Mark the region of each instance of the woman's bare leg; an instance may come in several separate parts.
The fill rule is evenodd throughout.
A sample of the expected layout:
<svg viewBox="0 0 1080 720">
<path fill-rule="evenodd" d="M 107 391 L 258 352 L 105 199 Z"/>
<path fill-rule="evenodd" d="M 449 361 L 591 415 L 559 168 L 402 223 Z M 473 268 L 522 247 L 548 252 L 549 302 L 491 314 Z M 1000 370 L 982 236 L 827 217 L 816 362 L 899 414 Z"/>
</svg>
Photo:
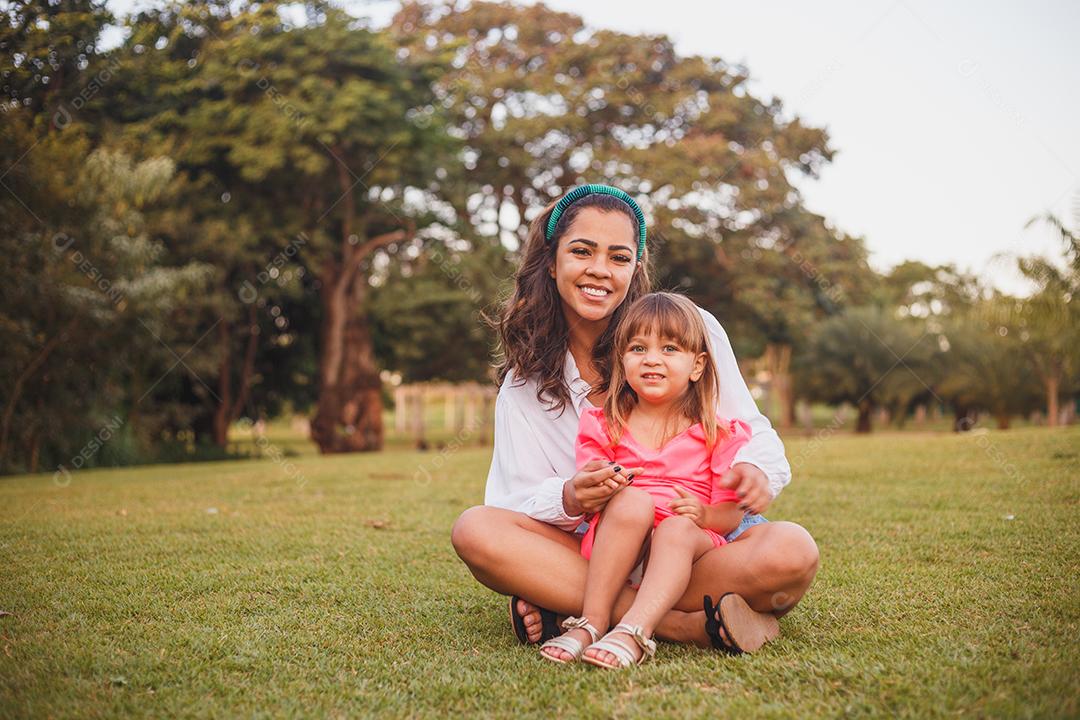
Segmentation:
<svg viewBox="0 0 1080 720">
<path fill-rule="evenodd" d="M 582 611 L 588 562 L 579 555 L 579 539 L 571 534 L 516 512 L 489 506 L 476 506 L 465 511 L 454 524 L 451 538 L 456 551 L 479 582 L 498 593 L 519 596 L 562 615 L 579 615 Z M 741 594 L 755 609 L 775 612 L 779 616 L 790 610 L 806 590 L 817 570 L 818 558 L 816 545 L 804 529 L 791 523 L 775 522 L 753 526 L 733 542 L 708 552 L 694 564 L 687 592 L 656 627 L 657 637 L 674 642 L 691 642 L 708 648 L 701 602 L 704 593 L 717 597 L 727 591 Z M 636 591 L 624 584 L 615 602 L 612 616 L 619 617 L 630 608 Z M 528 612 L 525 624 L 539 637 L 539 616 Z M 758 567 L 748 568 L 743 563 L 760 563 Z"/>
<path fill-rule="evenodd" d="M 682 596 L 688 585 L 694 561 L 714 547 L 711 540 L 692 519 L 681 516 L 672 516 L 661 521 L 652 534 L 650 556 L 643 580 L 631 606 L 618 622 L 633 625 L 640 625 L 646 637 L 652 636 L 658 623 Z M 606 650 L 590 649 L 585 654 L 609 665 L 616 663 L 618 658 Z M 635 658 L 643 652 L 627 633 L 612 633 L 612 638 L 635 650 Z"/>
<path fill-rule="evenodd" d="M 652 529 L 655 511 L 653 498 L 647 492 L 633 488 L 626 488 L 613 497 L 604 508 L 595 536 L 587 571 L 582 614 L 602 635 L 610 626 L 614 602 L 638 560 L 646 538 Z M 593 641 L 585 629 L 572 629 L 566 633 L 586 645 Z M 547 653 L 553 657 L 568 661 L 573 659 L 568 651 L 552 647 Z"/>
<path fill-rule="evenodd" d="M 742 596 L 752 608 L 760 612 L 770 612 L 780 617 L 790 611 L 801 599 L 814 579 L 819 565 L 819 556 L 816 543 L 805 529 L 794 523 L 778 521 L 753 525 L 733 541 L 719 548 L 714 548 L 696 561 L 686 592 L 675 607 L 687 611 L 700 609 L 703 595 L 711 595 L 714 600 L 724 593 L 733 592 Z"/>
</svg>

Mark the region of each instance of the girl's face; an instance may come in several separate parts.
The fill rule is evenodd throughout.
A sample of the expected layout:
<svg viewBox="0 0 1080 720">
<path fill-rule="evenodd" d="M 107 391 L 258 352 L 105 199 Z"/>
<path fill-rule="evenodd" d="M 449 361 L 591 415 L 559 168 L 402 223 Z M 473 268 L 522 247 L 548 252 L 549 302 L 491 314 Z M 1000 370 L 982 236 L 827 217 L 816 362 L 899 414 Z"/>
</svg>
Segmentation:
<svg viewBox="0 0 1080 720">
<path fill-rule="evenodd" d="M 581 210 L 559 240 L 554 261 L 549 270 L 561 297 L 564 313 L 571 324 L 578 320 L 593 322 L 609 318 L 625 298 L 634 272 L 637 244 L 633 223 L 624 213 L 589 207 Z"/>
<path fill-rule="evenodd" d="M 704 352 L 696 353 L 680 345 L 679 341 L 661 337 L 654 331 L 646 335 L 638 334 L 633 336 L 622 355 L 623 368 L 628 382 L 638 396 L 639 401 L 657 405 L 670 403 L 679 400 L 687 392 L 690 382 L 699 380 L 704 372 L 707 356 Z"/>
</svg>

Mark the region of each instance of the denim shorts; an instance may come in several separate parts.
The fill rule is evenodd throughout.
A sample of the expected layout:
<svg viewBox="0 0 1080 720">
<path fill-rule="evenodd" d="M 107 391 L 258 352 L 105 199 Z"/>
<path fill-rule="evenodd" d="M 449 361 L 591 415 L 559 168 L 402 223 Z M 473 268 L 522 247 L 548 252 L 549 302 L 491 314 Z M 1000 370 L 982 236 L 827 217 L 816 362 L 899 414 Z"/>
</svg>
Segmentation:
<svg viewBox="0 0 1080 720">
<path fill-rule="evenodd" d="M 755 525 L 768 522 L 766 518 L 759 514 L 749 514 L 744 516 L 739 526 L 725 537 L 729 542 L 735 539 L 747 529 Z"/>
</svg>

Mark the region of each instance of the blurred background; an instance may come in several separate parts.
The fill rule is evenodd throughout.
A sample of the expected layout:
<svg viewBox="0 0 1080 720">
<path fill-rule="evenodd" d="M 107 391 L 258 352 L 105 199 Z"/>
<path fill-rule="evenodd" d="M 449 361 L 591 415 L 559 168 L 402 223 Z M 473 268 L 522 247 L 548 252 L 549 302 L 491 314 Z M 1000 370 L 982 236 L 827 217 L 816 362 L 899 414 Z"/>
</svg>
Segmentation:
<svg viewBox="0 0 1080 720">
<path fill-rule="evenodd" d="M 686 293 L 724 324 L 758 403 L 785 435 L 843 432 L 947 432 L 1075 422 L 1080 381 L 1080 142 L 1077 138 L 1080 10 L 1068 3 L 935 6 L 916 2 L 739 5 L 688 3 L 514 3 L 148 2 L 0 2 L 0 243 L 0 473 L 61 472 L 88 467 L 416 447 L 442 451 L 491 441 L 493 337 L 484 322 L 508 291 L 526 225 L 546 203 L 582 182 L 609 182 L 635 195 L 648 216 L 657 287 Z"/>
</svg>

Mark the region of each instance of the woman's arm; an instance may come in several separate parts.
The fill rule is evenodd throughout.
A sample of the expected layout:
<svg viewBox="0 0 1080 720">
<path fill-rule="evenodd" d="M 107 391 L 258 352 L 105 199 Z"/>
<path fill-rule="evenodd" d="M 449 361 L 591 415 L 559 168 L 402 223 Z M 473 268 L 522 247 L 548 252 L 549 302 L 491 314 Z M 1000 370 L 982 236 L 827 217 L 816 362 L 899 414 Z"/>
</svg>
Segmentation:
<svg viewBox="0 0 1080 720">
<path fill-rule="evenodd" d="M 572 532 L 580 523 L 584 514 L 567 515 L 563 503 L 563 489 L 569 477 L 559 476 L 543 449 L 542 443 L 517 404 L 519 393 L 500 391 L 496 400 L 493 456 L 485 491 L 485 504 L 521 512 L 536 519 Z"/>
<path fill-rule="evenodd" d="M 716 318 L 706 310 L 699 308 L 709 334 L 718 370 L 720 389 L 720 400 L 718 411 L 721 416 L 743 420 L 749 424 L 752 430 L 752 438 L 736 455 L 732 464 L 749 463 L 761 469 L 768 479 L 768 491 L 775 498 L 791 478 L 791 469 L 785 455 L 784 446 L 768 419 L 759 410 L 741 374 L 728 336 Z"/>
</svg>

